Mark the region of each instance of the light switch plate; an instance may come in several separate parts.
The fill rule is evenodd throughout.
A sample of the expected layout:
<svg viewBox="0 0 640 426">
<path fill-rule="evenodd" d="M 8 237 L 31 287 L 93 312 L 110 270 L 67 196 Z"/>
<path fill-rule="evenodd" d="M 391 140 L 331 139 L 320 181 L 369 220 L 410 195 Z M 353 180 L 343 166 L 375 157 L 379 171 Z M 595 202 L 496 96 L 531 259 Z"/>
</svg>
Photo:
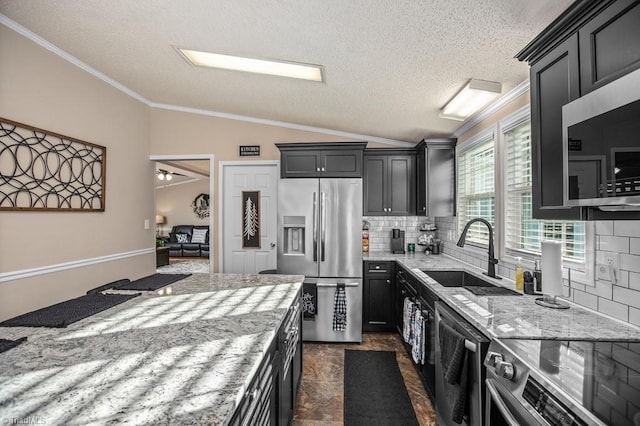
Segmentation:
<svg viewBox="0 0 640 426">
<path fill-rule="evenodd" d="M 150 223 L 149 219 L 145 219 L 144 222 L 144 229 L 147 230 L 150 228 Z"/>
</svg>

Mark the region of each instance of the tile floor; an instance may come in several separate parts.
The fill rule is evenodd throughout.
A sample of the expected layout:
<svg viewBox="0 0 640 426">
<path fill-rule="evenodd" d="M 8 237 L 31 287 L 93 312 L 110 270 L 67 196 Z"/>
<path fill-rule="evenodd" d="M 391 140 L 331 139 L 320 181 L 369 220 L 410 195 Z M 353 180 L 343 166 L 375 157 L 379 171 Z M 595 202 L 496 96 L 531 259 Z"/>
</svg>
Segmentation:
<svg viewBox="0 0 640 426">
<path fill-rule="evenodd" d="M 344 344 L 304 343 L 303 358 L 303 373 L 292 424 L 294 426 L 337 425 L 343 425 L 343 379 L 344 349 L 369 350 L 379 350 L 396 351 L 396 357 L 420 425 L 436 425 L 434 409 L 428 396 L 402 343 L 401 337 L 395 333 L 364 333 L 362 344 Z"/>
</svg>

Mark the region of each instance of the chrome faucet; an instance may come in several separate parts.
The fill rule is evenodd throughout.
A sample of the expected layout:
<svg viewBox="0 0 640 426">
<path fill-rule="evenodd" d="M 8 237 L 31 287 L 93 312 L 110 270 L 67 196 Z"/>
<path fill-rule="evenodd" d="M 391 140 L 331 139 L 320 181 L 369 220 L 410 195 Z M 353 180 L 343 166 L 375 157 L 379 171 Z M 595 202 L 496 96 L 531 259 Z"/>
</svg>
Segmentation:
<svg viewBox="0 0 640 426">
<path fill-rule="evenodd" d="M 467 222 L 462 233 L 458 242 L 457 241 L 457 246 L 462 247 L 465 245 L 466 237 L 468 231 L 471 225 L 476 222 L 482 222 L 488 227 L 489 233 L 488 261 L 488 270 L 484 274 L 492 278 L 499 279 L 502 279 L 495 274 L 495 265 L 499 262 L 494 256 L 494 246 L 493 229 L 490 223 L 486 220 L 482 218 L 474 218 Z"/>
</svg>

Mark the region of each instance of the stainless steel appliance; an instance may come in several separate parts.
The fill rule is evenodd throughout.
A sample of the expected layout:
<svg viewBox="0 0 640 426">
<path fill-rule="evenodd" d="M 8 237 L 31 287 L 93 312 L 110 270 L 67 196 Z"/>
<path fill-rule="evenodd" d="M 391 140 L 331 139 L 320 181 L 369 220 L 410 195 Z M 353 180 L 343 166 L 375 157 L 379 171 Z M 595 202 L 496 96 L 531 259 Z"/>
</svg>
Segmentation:
<svg viewBox="0 0 640 426">
<path fill-rule="evenodd" d="M 486 425 L 640 425 L 640 392 L 637 385 L 640 381 L 640 343 L 614 342 L 539 340 L 508 340 L 492 341 L 485 359 L 487 396 L 486 403 Z"/>
<path fill-rule="evenodd" d="M 313 319 L 304 319 L 302 336 L 304 341 L 362 342 L 362 203 L 362 178 L 302 179 L 283 179 L 279 180 L 278 231 L 278 272 L 286 274 L 302 274 L 306 276 L 305 283 L 315 284 L 317 291 L 316 303 L 317 311 Z M 344 331 L 335 331 L 333 326 L 334 310 L 334 298 L 338 289 L 344 288 L 346 299 L 346 327 Z"/>
<path fill-rule="evenodd" d="M 437 344 L 436 349 L 436 409 L 438 424 L 446 426 L 465 425 L 482 426 L 484 422 L 483 408 L 485 391 L 484 386 L 485 368 L 483 368 L 483 362 L 489 342 L 487 338 L 456 313 L 443 302 L 435 302 Z M 441 323 L 454 330 L 465 338 L 464 343 L 467 354 L 467 376 L 459 380 L 466 380 L 467 388 L 466 403 L 468 408 L 467 413 L 462 419 L 462 423 L 455 423 L 452 414 L 454 407 L 447 395 L 451 394 L 451 390 L 445 380 L 445 367 L 442 365 L 447 363 L 449 359 L 443 359 L 440 334 Z"/>
<path fill-rule="evenodd" d="M 564 204 L 570 206 L 600 206 L 601 210 L 626 208 L 640 209 L 640 145 L 637 138 L 640 130 L 640 68 L 568 104 L 563 107 L 563 116 Z"/>
</svg>

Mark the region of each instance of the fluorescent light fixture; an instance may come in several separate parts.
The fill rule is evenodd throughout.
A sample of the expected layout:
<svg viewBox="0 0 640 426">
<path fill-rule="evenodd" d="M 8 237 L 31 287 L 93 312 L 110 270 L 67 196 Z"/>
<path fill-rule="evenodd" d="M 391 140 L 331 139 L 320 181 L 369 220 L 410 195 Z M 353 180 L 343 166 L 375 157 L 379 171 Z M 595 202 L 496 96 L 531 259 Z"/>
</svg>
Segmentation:
<svg viewBox="0 0 640 426">
<path fill-rule="evenodd" d="M 462 121 L 472 115 L 483 107 L 500 94 L 502 89 L 501 83 L 481 80 L 472 79 L 452 98 L 442 110 L 440 117 L 453 120 Z"/>
<path fill-rule="evenodd" d="M 322 66 L 305 64 L 291 62 L 267 60 L 211 53 L 178 48 L 178 50 L 192 65 L 199 66 L 249 72 L 314 81 L 323 82 Z"/>
</svg>

